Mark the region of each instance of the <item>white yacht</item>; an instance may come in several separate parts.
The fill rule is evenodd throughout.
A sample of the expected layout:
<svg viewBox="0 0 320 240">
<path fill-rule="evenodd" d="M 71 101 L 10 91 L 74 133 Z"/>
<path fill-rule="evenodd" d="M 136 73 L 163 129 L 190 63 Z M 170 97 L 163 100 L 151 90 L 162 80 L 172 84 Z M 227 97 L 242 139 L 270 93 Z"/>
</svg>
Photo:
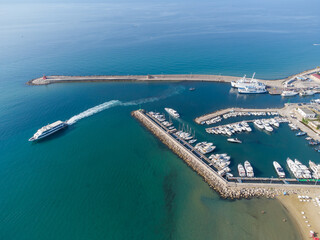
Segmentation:
<svg viewBox="0 0 320 240">
<path fill-rule="evenodd" d="M 39 129 L 29 140 L 29 141 L 33 141 L 41 139 L 50 135 L 68 126 L 69 125 L 65 122 L 59 120 L 53 123 L 47 125 Z"/>
<path fill-rule="evenodd" d="M 263 123 L 259 120 L 255 120 L 254 123 L 254 125 L 258 128 L 262 130 L 264 129 L 264 124 L 261 124 Z"/>
<path fill-rule="evenodd" d="M 283 169 L 279 163 L 275 161 L 273 161 L 273 165 L 275 169 L 275 170 L 280 178 L 285 178 L 285 173 Z"/>
<path fill-rule="evenodd" d="M 283 91 L 281 94 L 281 96 L 286 97 L 294 96 L 298 94 L 298 92 L 287 90 Z"/>
<path fill-rule="evenodd" d="M 249 161 L 245 161 L 244 164 L 245 169 L 246 171 L 247 177 L 254 177 L 254 174 L 253 169 Z"/>
<path fill-rule="evenodd" d="M 202 153 L 202 154 L 206 154 L 211 152 L 215 150 L 216 146 L 213 146 L 213 143 L 201 142 L 197 144 L 196 144 L 194 148 L 195 149 Z"/>
<path fill-rule="evenodd" d="M 320 164 L 316 165 L 315 163 L 310 160 L 309 161 L 309 166 L 310 168 L 313 172 L 313 178 L 318 179 L 320 178 Z"/>
<path fill-rule="evenodd" d="M 276 119 L 272 118 L 274 119 L 270 119 L 270 124 L 273 125 L 273 126 L 278 128 L 280 125 L 279 123 Z"/>
<path fill-rule="evenodd" d="M 303 178 L 307 179 L 312 177 L 311 173 L 308 168 L 299 161 L 296 158 L 295 161 L 294 161 L 289 158 L 287 158 L 287 163 L 291 172 L 292 172 L 295 177 L 299 179 Z"/>
<path fill-rule="evenodd" d="M 299 95 L 302 96 L 311 96 L 315 94 L 315 92 L 311 90 L 307 90 L 300 92 Z"/>
<path fill-rule="evenodd" d="M 165 110 L 166 111 L 172 116 L 175 118 L 179 118 L 180 117 L 179 113 L 175 110 L 171 108 L 164 108 Z"/>
<path fill-rule="evenodd" d="M 245 169 L 244 168 L 242 164 L 238 164 L 238 172 L 240 177 L 245 177 L 246 175 Z"/>
<path fill-rule="evenodd" d="M 242 143 L 242 141 L 236 138 L 228 138 L 227 141 L 233 143 Z"/>
<path fill-rule="evenodd" d="M 287 158 L 287 164 L 289 168 L 289 169 L 294 176 L 294 177 L 298 178 L 301 177 L 299 173 L 299 177 L 297 177 L 297 170 L 298 170 L 296 165 L 295 165 L 294 161 L 289 158 Z"/>
<path fill-rule="evenodd" d="M 264 129 L 269 132 L 272 132 L 273 130 L 273 129 L 270 125 L 269 123 L 264 123 L 263 126 L 264 124 Z"/>
</svg>

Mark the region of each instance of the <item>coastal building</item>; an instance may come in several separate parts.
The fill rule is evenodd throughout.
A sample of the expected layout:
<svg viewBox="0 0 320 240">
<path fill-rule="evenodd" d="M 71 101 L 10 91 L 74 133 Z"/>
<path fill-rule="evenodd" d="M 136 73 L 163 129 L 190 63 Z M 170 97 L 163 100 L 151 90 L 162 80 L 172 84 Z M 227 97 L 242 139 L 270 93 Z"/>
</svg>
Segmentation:
<svg viewBox="0 0 320 240">
<path fill-rule="evenodd" d="M 320 122 L 318 121 L 310 121 L 309 124 L 310 126 L 316 129 L 318 129 L 320 126 Z"/>
<path fill-rule="evenodd" d="M 312 74 L 311 76 L 310 74 L 310 79 L 311 79 L 317 82 L 320 82 L 320 75 L 318 74 Z"/>
<path fill-rule="evenodd" d="M 298 108 L 297 110 L 300 115 L 304 118 L 306 118 L 311 119 L 316 118 L 316 113 L 311 110 L 307 108 Z"/>
</svg>

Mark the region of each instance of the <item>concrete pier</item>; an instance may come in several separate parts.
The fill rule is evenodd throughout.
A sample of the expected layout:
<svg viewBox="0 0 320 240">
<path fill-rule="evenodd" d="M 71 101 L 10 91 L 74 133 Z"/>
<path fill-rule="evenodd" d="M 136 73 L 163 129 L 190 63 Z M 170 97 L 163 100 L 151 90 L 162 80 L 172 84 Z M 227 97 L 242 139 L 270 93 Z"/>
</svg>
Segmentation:
<svg viewBox="0 0 320 240">
<path fill-rule="evenodd" d="M 221 116 L 228 113 L 235 112 L 276 112 L 280 113 L 281 111 L 281 109 L 277 108 L 256 109 L 242 108 L 228 108 L 224 109 L 218 110 L 217 111 L 197 117 L 194 121 L 198 124 L 202 123 L 201 122 L 209 120 L 216 117 Z"/>
<path fill-rule="evenodd" d="M 143 110 L 138 110 L 131 113 L 137 120 L 157 137 L 195 171 L 215 190 L 224 198 L 241 198 L 264 197 L 272 198 L 286 191 L 288 193 L 302 193 L 311 189 L 320 187 L 316 182 L 300 182 L 295 179 L 284 179 L 262 178 L 241 178 L 235 177 L 227 179 L 219 175 L 215 169 L 207 163 L 206 159 L 203 157 L 189 145 L 185 144 L 177 136 L 172 133 L 165 127 L 150 116 Z"/>
<path fill-rule="evenodd" d="M 201 74 L 159 74 L 155 75 L 103 75 L 81 76 L 74 76 L 54 75 L 37 78 L 31 80 L 26 83 L 29 85 L 44 85 L 56 83 L 79 82 L 125 82 L 178 82 L 183 81 L 194 82 L 198 81 L 203 82 L 213 82 L 230 83 L 231 81 L 235 81 L 241 78 L 240 76 L 209 75 Z M 272 89 L 283 89 L 283 83 L 303 74 L 309 74 L 314 73 L 320 70 L 320 68 L 313 68 L 315 69 L 308 70 L 301 73 L 295 74 L 286 78 L 282 79 L 267 80 L 261 79 L 256 79 L 263 83 L 267 86 L 271 93 L 276 92 Z M 299 88 L 310 87 L 308 83 L 302 82 L 295 87 Z M 246 78 L 249 80 L 250 78 Z"/>
</svg>

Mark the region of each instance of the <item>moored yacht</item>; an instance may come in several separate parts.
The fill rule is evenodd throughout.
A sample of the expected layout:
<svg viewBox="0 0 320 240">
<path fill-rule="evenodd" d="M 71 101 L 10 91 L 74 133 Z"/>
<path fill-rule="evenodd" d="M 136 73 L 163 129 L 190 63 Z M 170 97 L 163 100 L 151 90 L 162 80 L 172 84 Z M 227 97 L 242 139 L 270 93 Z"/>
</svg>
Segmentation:
<svg viewBox="0 0 320 240">
<path fill-rule="evenodd" d="M 270 125 L 269 123 L 264 123 L 263 126 L 264 124 L 264 129 L 269 132 L 272 132 L 273 130 L 273 129 Z"/>
<path fill-rule="evenodd" d="M 264 126 L 260 120 L 255 120 L 254 123 L 254 125 L 258 128 L 262 130 L 264 129 Z"/>
<path fill-rule="evenodd" d="M 300 92 L 299 95 L 302 96 L 311 96 L 315 94 L 315 92 L 311 90 L 307 90 Z"/>
<path fill-rule="evenodd" d="M 319 164 L 317 165 L 313 162 L 310 160 L 309 161 L 309 166 L 310 168 L 313 172 L 313 178 L 318 179 L 320 178 L 320 166 Z"/>
<path fill-rule="evenodd" d="M 275 170 L 280 178 L 285 178 L 285 173 L 283 169 L 279 163 L 275 161 L 273 161 L 273 165 L 275 169 Z"/>
<path fill-rule="evenodd" d="M 245 169 L 246 171 L 247 177 L 254 177 L 254 174 L 253 169 L 249 161 L 245 161 L 244 164 Z"/>
<path fill-rule="evenodd" d="M 47 125 L 39 129 L 29 140 L 30 141 L 35 141 L 41 139 L 50 135 L 68 126 L 69 125 L 65 122 L 59 120 L 53 123 Z"/>
<path fill-rule="evenodd" d="M 246 175 L 245 169 L 244 168 L 242 164 L 238 164 L 238 172 L 240 177 L 245 177 Z"/>
<path fill-rule="evenodd" d="M 175 110 L 171 108 L 164 108 L 165 110 L 166 111 L 172 116 L 175 118 L 179 118 L 180 117 L 179 113 Z"/>
<path fill-rule="evenodd" d="M 298 94 L 298 92 L 287 90 L 283 91 L 281 94 L 281 96 L 286 97 L 294 96 Z"/>
</svg>

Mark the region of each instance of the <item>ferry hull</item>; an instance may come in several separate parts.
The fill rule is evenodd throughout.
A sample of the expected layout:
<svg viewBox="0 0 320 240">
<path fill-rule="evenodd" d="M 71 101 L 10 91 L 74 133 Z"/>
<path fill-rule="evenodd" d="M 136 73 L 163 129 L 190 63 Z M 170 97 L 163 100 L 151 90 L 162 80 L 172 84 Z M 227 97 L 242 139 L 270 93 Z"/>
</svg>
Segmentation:
<svg viewBox="0 0 320 240">
<path fill-rule="evenodd" d="M 40 136 L 37 138 L 32 137 L 27 141 L 34 142 L 32 141 L 37 141 L 44 138 L 49 136 L 55 133 L 64 129 L 69 125 L 67 124 L 64 125 L 64 126 L 56 130 L 49 133 L 50 134 L 45 134 L 41 136 Z"/>
</svg>

